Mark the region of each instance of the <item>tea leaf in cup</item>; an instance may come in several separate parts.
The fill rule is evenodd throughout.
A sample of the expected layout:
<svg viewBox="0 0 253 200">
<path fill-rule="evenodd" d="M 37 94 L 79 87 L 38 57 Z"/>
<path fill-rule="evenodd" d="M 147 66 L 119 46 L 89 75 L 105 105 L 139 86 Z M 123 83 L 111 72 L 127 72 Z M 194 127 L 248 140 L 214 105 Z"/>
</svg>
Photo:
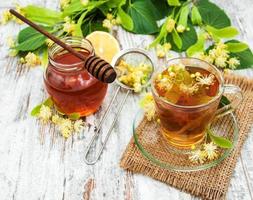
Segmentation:
<svg viewBox="0 0 253 200">
<path fill-rule="evenodd" d="M 213 143 L 214 143 L 218 146 L 222 148 L 232 148 L 233 146 L 232 142 L 229 140 L 223 137 L 215 135 L 211 129 L 207 129 L 208 136 L 209 136 Z"/>
</svg>

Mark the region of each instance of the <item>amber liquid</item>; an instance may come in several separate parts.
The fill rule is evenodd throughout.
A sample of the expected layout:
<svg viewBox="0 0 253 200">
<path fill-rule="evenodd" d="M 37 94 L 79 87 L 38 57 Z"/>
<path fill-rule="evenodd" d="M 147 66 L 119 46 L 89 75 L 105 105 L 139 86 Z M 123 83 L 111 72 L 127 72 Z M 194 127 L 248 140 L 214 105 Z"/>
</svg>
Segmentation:
<svg viewBox="0 0 253 200">
<path fill-rule="evenodd" d="M 208 125 L 213 118 L 218 106 L 219 99 L 205 106 L 197 108 L 186 108 L 178 107 L 168 104 L 164 102 L 159 98 L 155 97 L 157 113 L 161 123 L 161 132 L 166 141 L 171 145 L 181 149 L 188 149 L 195 145 L 199 144 L 204 140 L 205 136 L 205 130 Z M 187 95 L 179 91 L 175 88 L 168 92 L 160 90 L 155 84 L 155 88 L 159 96 L 163 96 L 167 95 L 168 98 L 171 98 L 171 103 L 182 106 L 194 106 L 201 105 L 207 103 L 213 99 L 217 95 L 219 88 L 219 80 L 215 77 L 214 84 L 201 90 L 195 95 Z M 208 75 L 211 73 L 201 68 L 186 67 L 186 69 L 191 73 L 199 72 L 203 75 Z"/>
<path fill-rule="evenodd" d="M 84 68 L 83 63 L 78 66 L 74 66 L 80 70 L 74 70 L 68 71 L 55 69 L 55 66 L 49 65 L 46 72 L 45 81 L 46 88 L 49 94 L 52 98 L 58 110 L 63 113 L 67 114 L 78 113 L 82 116 L 86 116 L 91 114 L 97 111 L 101 105 L 104 98 L 106 94 L 107 88 L 107 84 L 101 82 L 88 73 Z M 81 60 L 69 53 L 65 53 L 54 57 L 54 62 L 58 63 L 71 65 L 72 64 L 81 62 Z M 89 54 L 82 52 L 80 52 L 86 56 Z"/>
</svg>

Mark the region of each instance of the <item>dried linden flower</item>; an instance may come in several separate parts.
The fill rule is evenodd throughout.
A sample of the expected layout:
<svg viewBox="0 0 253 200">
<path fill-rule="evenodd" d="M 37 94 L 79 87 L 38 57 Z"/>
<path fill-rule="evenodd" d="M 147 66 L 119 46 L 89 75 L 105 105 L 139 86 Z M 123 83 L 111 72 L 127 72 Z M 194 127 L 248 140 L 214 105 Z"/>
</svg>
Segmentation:
<svg viewBox="0 0 253 200">
<path fill-rule="evenodd" d="M 141 100 L 139 104 L 140 106 L 144 111 L 148 121 L 150 121 L 154 119 L 155 117 L 155 103 L 153 97 L 151 93 L 146 93 Z"/>
<path fill-rule="evenodd" d="M 217 146 L 212 142 L 210 143 L 204 144 L 204 148 L 205 154 L 207 158 L 207 159 L 212 160 L 218 157 Z"/>
<path fill-rule="evenodd" d="M 40 109 L 40 111 L 38 117 L 43 123 L 47 123 L 50 119 L 52 115 L 51 109 L 47 106 L 43 105 L 42 105 Z"/>
<path fill-rule="evenodd" d="M 67 138 L 72 134 L 73 130 L 73 125 L 71 120 L 69 119 L 64 119 L 64 117 L 58 125 L 60 132 L 63 137 Z"/>
<path fill-rule="evenodd" d="M 194 162 L 195 163 L 202 163 L 200 164 L 204 163 L 205 159 L 206 159 L 206 155 L 205 151 L 199 150 L 200 149 L 192 151 L 189 157 L 190 161 Z"/>
<path fill-rule="evenodd" d="M 213 85 L 215 80 L 215 76 L 212 74 L 207 75 L 209 76 L 205 75 L 200 75 L 196 77 L 196 82 L 197 80 L 198 84 L 202 85 L 206 85 L 208 86 Z"/>
<path fill-rule="evenodd" d="M 148 65 L 144 63 L 141 63 L 137 66 L 133 66 L 127 63 L 123 60 L 122 59 L 116 67 L 116 68 L 118 75 L 118 80 L 129 87 L 134 89 L 135 92 L 140 92 L 142 88 L 143 85 L 147 84 L 150 74 L 152 70 L 151 66 Z"/>
<path fill-rule="evenodd" d="M 85 126 L 85 122 L 84 124 L 83 120 L 79 119 L 80 120 L 76 120 L 74 123 L 74 130 L 76 133 L 80 133 L 80 132 Z"/>
<path fill-rule="evenodd" d="M 0 22 L 2 25 L 8 24 L 6 23 L 12 19 L 12 14 L 7 10 L 6 10 L 2 12 L 2 16 Z"/>
<path fill-rule="evenodd" d="M 188 95 L 194 95 L 197 91 L 198 93 L 199 88 L 198 84 L 195 84 L 187 85 L 183 83 L 181 83 L 179 87 L 180 91 Z"/>
<path fill-rule="evenodd" d="M 7 39 L 7 44 L 10 48 L 14 48 L 15 46 L 15 39 L 14 41 L 13 37 L 9 36 Z"/>
<path fill-rule="evenodd" d="M 237 66 L 240 65 L 240 62 L 237 58 L 233 57 L 234 58 L 230 58 L 227 62 L 229 66 L 230 69 L 236 69 Z"/>
<path fill-rule="evenodd" d="M 25 58 L 25 60 L 26 65 L 33 67 L 41 64 L 41 60 L 40 60 L 39 56 L 38 56 L 35 54 L 30 52 L 25 56 L 24 60 Z"/>
<path fill-rule="evenodd" d="M 64 32 L 66 32 L 71 35 L 72 35 L 75 30 L 76 24 L 75 25 L 75 21 L 71 20 L 71 18 L 69 17 L 65 17 L 64 19 L 65 23 L 63 24 L 63 28 Z"/>
</svg>

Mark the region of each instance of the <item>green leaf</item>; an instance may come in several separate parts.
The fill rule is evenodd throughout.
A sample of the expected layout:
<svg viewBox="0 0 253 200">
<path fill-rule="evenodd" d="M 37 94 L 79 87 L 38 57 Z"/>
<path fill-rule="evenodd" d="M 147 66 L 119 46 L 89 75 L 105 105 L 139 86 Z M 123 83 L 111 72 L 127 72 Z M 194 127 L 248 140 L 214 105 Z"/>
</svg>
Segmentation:
<svg viewBox="0 0 253 200">
<path fill-rule="evenodd" d="M 220 38 L 230 38 L 235 37 L 239 33 L 237 29 L 236 28 L 231 26 L 223 28 L 217 29 L 211 26 L 207 25 L 206 28 L 207 31 L 213 36 Z"/>
<path fill-rule="evenodd" d="M 182 40 L 177 32 L 178 31 L 173 30 L 172 35 L 173 41 L 175 45 L 176 45 L 178 49 L 181 49 L 182 47 Z"/>
<path fill-rule="evenodd" d="M 23 29 L 19 32 L 17 40 L 18 40 L 18 43 L 21 43 L 27 40 L 28 39 L 38 35 L 43 35 L 41 34 L 36 30 L 33 28 L 29 26 L 30 27 L 27 27 Z M 53 28 L 51 27 L 45 26 L 41 26 L 43 29 L 49 32 L 52 32 Z"/>
<path fill-rule="evenodd" d="M 153 4 L 153 8 L 152 10 L 156 20 L 159 20 L 164 18 L 171 14 L 171 13 L 173 9 L 173 7 L 169 6 L 166 0 L 160 0 L 158 4 L 157 1 L 158 0 L 151 0 L 152 4 Z"/>
<path fill-rule="evenodd" d="M 235 57 L 240 60 L 240 65 L 236 67 L 238 68 L 235 69 L 242 69 L 251 68 L 253 65 L 253 56 L 252 51 L 248 48 L 245 50 L 240 52 L 230 53 L 230 57 Z M 229 40 L 231 41 L 227 41 L 226 43 L 241 43 L 237 40 Z"/>
<path fill-rule="evenodd" d="M 247 44 L 245 43 L 240 42 L 236 43 L 227 42 L 226 44 L 227 46 L 227 50 L 230 52 L 235 53 L 243 51 L 249 48 Z"/>
<path fill-rule="evenodd" d="M 180 14 L 179 18 L 178 25 L 184 25 L 182 26 L 187 27 L 187 24 L 189 12 L 190 10 L 188 5 L 184 6 L 183 6 L 181 11 Z"/>
<path fill-rule="evenodd" d="M 53 106 L 53 102 L 51 97 L 49 97 L 49 98 L 45 100 L 42 104 L 51 108 Z"/>
<path fill-rule="evenodd" d="M 226 96 L 222 95 L 219 105 L 219 108 L 221 108 L 225 106 L 230 104 L 230 102 L 228 98 Z"/>
<path fill-rule="evenodd" d="M 72 120 L 78 120 L 80 118 L 80 114 L 78 113 L 73 113 L 67 116 Z"/>
<path fill-rule="evenodd" d="M 171 6 L 180 6 L 181 4 L 179 0 L 167 0 L 168 4 Z"/>
<path fill-rule="evenodd" d="M 172 50 L 179 52 L 185 51 L 191 46 L 196 43 L 198 39 L 196 31 L 194 27 L 189 23 L 188 24 L 189 31 L 184 31 L 183 33 L 179 33 L 179 35 L 182 41 L 182 48 L 180 49 L 176 46 L 174 42 L 171 34 L 168 34 L 166 40 L 166 41 L 171 43 L 172 45 Z"/>
<path fill-rule="evenodd" d="M 149 46 L 149 48 L 153 48 L 154 47 L 158 44 L 159 44 L 164 37 L 165 39 L 168 33 L 166 29 L 166 27 L 167 21 L 172 17 L 170 16 L 168 17 L 167 18 L 162 26 L 160 31 L 159 34 L 155 39 Z"/>
<path fill-rule="evenodd" d="M 127 11 L 128 15 L 132 18 L 134 25 L 134 29 L 131 31 L 138 34 L 152 34 L 158 32 L 158 30 L 159 30 L 156 22 L 156 18 L 153 13 L 153 5 L 151 1 L 149 0 L 144 1 L 142 0 L 136 0 L 136 1 L 128 6 Z"/>
<path fill-rule="evenodd" d="M 41 63 L 44 68 L 47 68 L 48 64 L 48 47 L 44 47 L 43 49 L 42 56 L 42 60 L 41 58 L 42 63 Z"/>
<path fill-rule="evenodd" d="M 201 1 L 197 1 L 196 5 L 199 11 L 202 18 L 203 23 L 207 25 L 209 25 L 216 28 L 223 28 L 231 25 L 230 19 L 229 18 L 223 10 L 213 3 L 212 3 L 207 0 L 199 0 Z"/>
<path fill-rule="evenodd" d="M 120 7 L 126 4 L 126 0 L 109 0 L 106 4 L 109 8 L 113 8 Z"/>
<path fill-rule="evenodd" d="M 204 49 L 205 39 L 204 34 L 200 34 L 198 38 L 198 41 L 187 49 L 186 54 L 187 52 L 187 56 L 192 56 L 198 52 L 200 52 L 204 51 Z"/>
<path fill-rule="evenodd" d="M 30 114 L 32 114 L 30 115 L 34 117 L 38 116 L 39 112 L 40 114 L 40 111 L 42 104 L 35 106 L 32 110 Z"/>
<path fill-rule="evenodd" d="M 191 20 L 193 25 L 201 25 L 202 23 L 202 18 L 197 7 L 193 5 L 191 12 Z"/>
<path fill-rule="evenodd" d="M 232 148 L 233 146 L 232 142 L 225 138 L 220 136 L 215 135 L 210 129 L 207 129 L 207 132 L 209 136 L 212 141 L 213 142 L 218 146 L 222 148 Z"/>
<path fill-rule="evenodd" d="M 63 17 L 61 12 L 60 12 L 45 8 L 32 5 L 25 6 L 27 7 L 22 8 L 22 10 L 25 14 L 26 17 L 31 20 L 35 22 L 47 25 L 55 25 L 55 24 L 63 21 Z"/>
<path fill-rule="evenodd" d="M 21 51 L 33 51 L 37 49 L 43 45 L 45 43 L 46 37 L 39 33 L 35 35 L 21 43 L 16 46 L 15 49 Z"/>
<path fill-rule="evenodd" d="M 131 31 L 133 30 L 134 26 L 133 20 L 132 19 L 123 9 L 119 7 L 118 10 L 118 17 L 120 18 L 121 24 L 126 30 Z"/>
</svg>

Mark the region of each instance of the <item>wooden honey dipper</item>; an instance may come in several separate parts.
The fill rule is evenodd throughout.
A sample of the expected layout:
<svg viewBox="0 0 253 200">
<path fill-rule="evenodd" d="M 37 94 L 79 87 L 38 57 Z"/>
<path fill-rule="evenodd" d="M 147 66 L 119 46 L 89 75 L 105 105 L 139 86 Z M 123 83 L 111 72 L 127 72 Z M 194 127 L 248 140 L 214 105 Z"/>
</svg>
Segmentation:
<svg viewBox="0 0 253 200">
<path fill-rule="evenodd" d="M 49 33 L 43 29 L 39 26 L 29 20 L 19 13 L 12 9 L 10 9 L 9 12 L 24 22 L 29 25 L 42 34 L 53 41 L 67 51 L 84 61 L 84 65 L 88 72 L 94 76 L 94 77 L 103 82 L 108 83 L 112 83 L 116 78 L 116 73 L 112 66 L 104 60 L 96 56 L 92 55 L 88 57 L 86 57 L 80 53 L 75 50 L 70 46 L 60 40 L 53 35 Z"/>
</svg>

